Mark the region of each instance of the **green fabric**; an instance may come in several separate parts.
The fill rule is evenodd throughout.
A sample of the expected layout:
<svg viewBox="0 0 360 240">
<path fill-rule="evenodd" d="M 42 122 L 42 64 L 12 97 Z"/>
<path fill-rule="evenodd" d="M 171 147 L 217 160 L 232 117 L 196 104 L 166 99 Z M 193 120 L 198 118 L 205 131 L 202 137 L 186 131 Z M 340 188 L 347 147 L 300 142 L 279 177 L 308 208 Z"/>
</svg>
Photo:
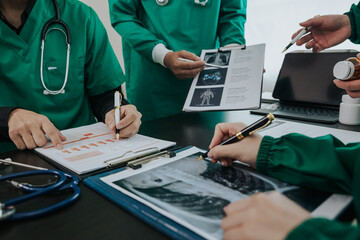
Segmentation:
<svg viewBox="0 0 360 240">
<path fill-rule="evenodd" d="M 97 95 L 120 86 L 125 80 L 120 66 L 108 40 L 106 31 L 96 14 L 91 8 L 82 3 L 75 0 L 58 1 L 61 18 L 69 27 L 71 35 L 71 50 L 68 82 L 65 89 L 66 94 L 50 95 L 44 95 L 40 77 L 40 60 L 41 32 L 46 22 L 55 16 L 54 8 L 52 2 L 47 0 L 37 0 L 35 5 L 19 36 L 8 27 L 4 22 L 0 21 L 0 106 L 16 106 L 42 114 L 47 116 L 59 130 L 95 123 L 95 119 L 90 107 L 88 96 Z M 51 31 L 47 37 L 45 45 L 44 64 L 44 80 L 47 87 L 51 90 L 57 90 L 61 88 L 65 76 L 66 54 L 65 36 L 60 31 Z M 58 67 L 54 70 L 49 70 L 48 67 Z"/>
<path fill-rule="evenodd" d="M 349 17 L 351 25 L 351 35 L 349 39 L 351 42 L 356 43 L 360 43 L 359 35 L 360 31 L 360 1 L 357 5 L 353 4 L 352 5 L 350 11 L 346 13 L 345 14 Z"/>
<path fill-rule="evenodd" d="M 331 240 L 329 239 L 337 240 L 341 239 L 342 240 L 351 240 L 360 239 L 360 232 L 358 228 L 353 226 L 349 226 L 348 224 L 337 222 L 322 218 L 313 218 L 315 219 L 310 219 L 304 222 L 296 228 L 287 236 L 286 240 L 301 240 L 305 239 L 312 240 Z"/>
<path fill-rule="evenodd" d="M 360 143 L 351 143 L 346 145 L 331 135 L 315 138 L 311 138 L 298 134 L 290 134 L 276 139 L 269 136 L 264 137 L 260 147 L 256 167 L 259 172 L 273 177 L 285 182 L 306 187 L 325 191 L 350 194 L 353 196 L 356 212 L 357 220 L 360 216 Z M 316 218 L 305 222 L 293 230 L 288 239 L 359 239 L 360 234 L 360 230 L 349 225 Z"/>
<path fill-rule="evenodd" d="M 138 109 L 143 115 L 143 120 L 158 118 L 180 113 L 192 80 L 180 80 L 175 77 L 170 70 L 165 68 L 159 64 L 153 62 L 152 57 L 153 48 L 159 43 L 163 43 L 168 48 L 174 51 L 185 50 L 199 55 L 202 49 L 211 49 L 233 43 L 245 44 L 244 33 L 244 25 L 246 18 L 246 0 L 209 0 L 206 6 L 195 4 L 193 0 L 170 0 L 167 6 L 159 6 L 155 0 L 109 0 L 111 19 L 112 24 L 117 32 L 122 36 L 128 99 L 131 103 L 136 105 Z"/>
</svg>

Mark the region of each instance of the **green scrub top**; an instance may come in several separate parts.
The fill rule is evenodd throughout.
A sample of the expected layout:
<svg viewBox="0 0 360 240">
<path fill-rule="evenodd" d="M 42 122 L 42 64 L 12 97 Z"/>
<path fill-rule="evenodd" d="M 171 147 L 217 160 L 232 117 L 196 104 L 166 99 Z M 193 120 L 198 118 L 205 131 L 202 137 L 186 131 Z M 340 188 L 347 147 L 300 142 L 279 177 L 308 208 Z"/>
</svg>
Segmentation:
<svg viewBox="0 0 360 240">
<path fill-rule="evenodd" d="M 91 8 L 80 2 L 75 0 L 58 1 L 61 18 L 69 27 L 71 36 L 71 50 L 68 80 L 65 90 L 65 94 L 51 95 L 43 95 L 43 88 L 40 78 L 40 60 L 41 32 L 46 22 L 53 18 L 55 14 L 53 3 L 49 0 L 37 0 L 19 36 L 0 20 L 0 106 L 8 106 L 20 107 L 47 116 L 59 130 L 90 124 L 96 122 L 90 106 L 89 97 L 100 94 L 120 86 L 125 80 L 122 70 L 109 42 L 106 31 L 96 14 Z M 64 82 L 66 62 L 66 44 L 64 34 L 58 31 L 51 31 L 48 35 L 45 43 L 44 64 L 43 74 L 46 86 L 51 90 L 59 90 Z M 0 151 L 11 150 L 4 145 L 0 143 Z M 52 27 L 62 28 L 56 25 Z"/>
<path fill-rule="evenodd" d="M 143 120 L 148 120 L 176 114 L 181 112 L 192 80 L 178 80 L 170 70 L 154 62 L 152 58 L 152 50 L 158 43 L 162 43 L 173 51 L 185 50 L 200 55 L 202 49 L 211 49 L 235 43 L 240 44 L 245 44 L 244 33 L 244 24 L 246 20 L 246 0 L 209 0 L 205 6 L 195 4 L 193 0 L 170 0 L 166 6 L 159 6 L 155 0 L 109 0 L 111 19 L 112 24 L 116 31 L 123 37 L 123 51 L 125 66 L 126 83 L 128 99 L 131 103 L 136 105 L 139 110 L 143 115 Z"/>
</svg>

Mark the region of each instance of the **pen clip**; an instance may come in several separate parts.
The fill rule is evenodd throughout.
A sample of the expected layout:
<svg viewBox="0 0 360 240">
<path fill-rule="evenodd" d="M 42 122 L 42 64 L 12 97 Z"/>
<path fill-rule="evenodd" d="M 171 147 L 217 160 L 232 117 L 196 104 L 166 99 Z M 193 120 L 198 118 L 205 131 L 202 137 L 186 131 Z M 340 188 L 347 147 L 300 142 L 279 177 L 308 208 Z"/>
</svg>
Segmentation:
<svg viewBox="0 0 360 240">
<path fill-rule="evenodd" d="M 267 123 L 260 127 L 250 132 L 249 135 L 252 135 L 256 132 L 268 126 L 275 118 L 272 113 L 270 113 L 267 115 L 268 119 Z"/>
<path fill-rule="evenodd" d="M 114 106 L 114 109 L 119 109 L 119 111 L 122 104 L 122 98 L 123 98 L 121 93 L 117 91 L 117 92 L 119 95 L 119 105 L 117 106 L 118 105 Z"/>
</svg>

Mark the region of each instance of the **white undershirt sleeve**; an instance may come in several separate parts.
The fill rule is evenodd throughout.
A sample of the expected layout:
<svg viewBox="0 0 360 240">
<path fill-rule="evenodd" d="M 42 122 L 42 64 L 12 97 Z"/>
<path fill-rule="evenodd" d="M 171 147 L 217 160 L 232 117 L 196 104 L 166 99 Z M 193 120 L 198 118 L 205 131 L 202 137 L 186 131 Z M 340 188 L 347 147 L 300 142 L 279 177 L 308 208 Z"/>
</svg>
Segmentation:
<svg viewBox="0 0 360 240">
<path fill-rule="evenodd" d="M 167 53 L 172 52 L 174 52 L 173 51 L 166 48 L 164 44 L 160 43 L 153 48 L 152 55 L 153 61 L 156 63 L 158 63 L 165 67 L 167 67 L 164 64 L 164 59 Z"/>
</svg>

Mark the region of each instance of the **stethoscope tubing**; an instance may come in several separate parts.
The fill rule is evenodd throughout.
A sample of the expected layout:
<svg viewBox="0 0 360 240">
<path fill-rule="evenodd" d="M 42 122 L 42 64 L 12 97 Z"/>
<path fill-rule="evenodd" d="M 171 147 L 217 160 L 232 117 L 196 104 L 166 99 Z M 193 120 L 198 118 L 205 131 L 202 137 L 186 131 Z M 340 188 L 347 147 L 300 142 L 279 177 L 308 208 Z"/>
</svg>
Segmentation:
<svg viewBox="0 0 360 240">
<path fill-rule="evenodd" d="M 34 210 L 30 212 L 16 213 L 6 220 L 10 220 L 12 221 L 17 220 L 23 220 L 40 216 L 50 213 L 67 206 L 69 205 L 78 199 L 80 195 L 80 188 L 75 184 L 70 184 L 70 189 L 74 190 L 72 196 L 68 198 L 63 201 L 58 203 L 51 206 L 36 210 Z"/>
<path fill-rule="evenodd" d="M 13 199 L 4 202 L 3 204 L 4 208 L 9 208 L 7 207 L 13 206 L 28 200 L 47 193 L 52 191 L 60 187 L 64 184 L 66 180 L 66 176 L 62 173 L 55 170 L 33 170 L 35 171 L 30 171 L 18 173 L 11 174 L 0 177 L 0 181 L 4 181 L 22 177 L 32 176 L 39 175 L 54 175 L 58 177 L 58 181 L 52 185 L 42 189 L 43 190 L 33 191 L 32 193 Z"/>
<path fill-rule="evenodd" d="M 17 181 L 14 185 L 13 182 L 11 182 L 14 186 L 26 192 L 30 192 L 39 191 L 50 185 L 54 184 L 57 180 L 57 177 L 55 177 L 56 180 L 53 182 L 43 185 L 34 185 L 26 183 L 17 183 Z M 71 182 L 62 186 L 57 190 L 59 191 L 63 191 L 71 188 L 71 186 L 69 185 L 73 184 L 77 185 L 79 182 L 79 178 L 74 175 L 67 173 L 63 172 L 64 175 L 69 179 L 71 179 Z"/>
<path fill-rule="evenodd" d="M 41 49 L 40 76 L 42 85 L 44 89 L 43 94 L 46 95 L 54 95 L 63 94 L 65 93 L 65 89 L 68 79 L 69 69 L 71 42 L 71 37 L 69 28 L 67 24 L 60 19 L 60 13 L 58 5 L 56 0 L 53 0 L 53 4 L 55 9 L 55 18 L 48 21 L 43 28 L 41 34 Z M 63 33 L 66 39 L 67 49 L 66 64 L 66 68 L 63 85 L 62 86 L 59 90 L 51 90 L 46 86 L 43 75 L 43 67 L 45 47 L 45 43 L 47 34 L 53 30 L 57 30 Z M 61 26 L 65 29 L 64 30 L 57 28 L 50 29 L 50 25 L 51 26 L 56 24 L 57 24 Z"/>
<path fill-rule="evenodd" d="M 39 187 L 34 187 L 29 184 L 19 184 L 21 189 L 30 192 L 29 194 L 7 201 L 1 204 L 3 209 L 9 209 L 14 208 L 14 206 L 27 200 L 37 197 L 37 196 L 53 192 L 56 193 L 67 190 L 72 190 L 73 194 L 68 198 L 56 204 L 44 208 L 26 212 L 16 213 L 5 219 L 6 220 L 20 220 L 41 216 L 53 212 L 66 206 L 70 204 L 79 198 L 80 194 L 80 189 L 78 186 L 79 180 L 76 176 L 56 170 L 35 170 L 24 172 L 11 174 L 0 177 L 0 181 L 9 181 L 12 179 L 30 176 L 41 175 L 53 175 L 57 177 L 57 181 L 51 185 L 43 188 Z M 70 181 L 69 183 L 65 184 L 67 177 Z"/>
</svg>

